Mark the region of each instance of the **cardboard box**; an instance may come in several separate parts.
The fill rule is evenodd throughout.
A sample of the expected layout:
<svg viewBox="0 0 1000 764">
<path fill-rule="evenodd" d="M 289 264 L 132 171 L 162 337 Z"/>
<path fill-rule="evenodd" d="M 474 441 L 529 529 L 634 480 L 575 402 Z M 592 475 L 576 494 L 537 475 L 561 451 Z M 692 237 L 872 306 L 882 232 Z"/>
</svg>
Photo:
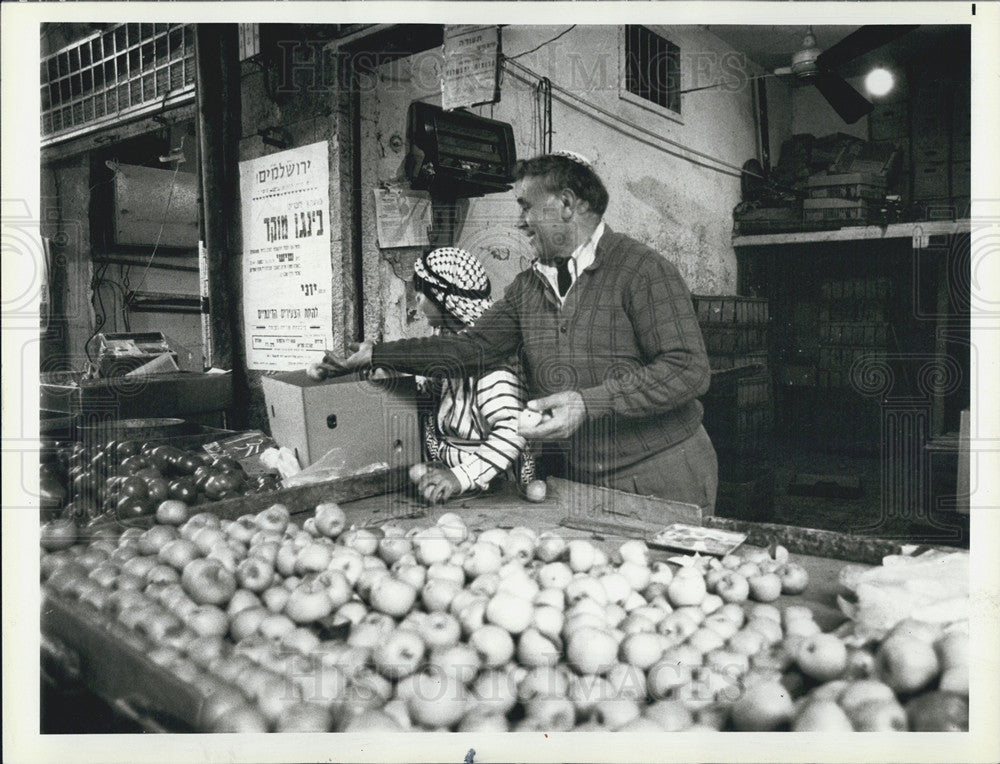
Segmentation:
<svg viewBox="0 0 1000 764">
<path fill-rule="evenodd" d="M 310 379 L 303 369 L 261 377 L 272 436 L 278 444 L 294 451 L 303 469 L 329 454 L 330 466 L 347 475 L 375 463 L 386 463 L 389 467 L 408 466 L 421 460 L 421 442 L 415 378 L 400 376 L 378 381 L 360 379 L 356 374 L 319 382 Z"/>
</svg>

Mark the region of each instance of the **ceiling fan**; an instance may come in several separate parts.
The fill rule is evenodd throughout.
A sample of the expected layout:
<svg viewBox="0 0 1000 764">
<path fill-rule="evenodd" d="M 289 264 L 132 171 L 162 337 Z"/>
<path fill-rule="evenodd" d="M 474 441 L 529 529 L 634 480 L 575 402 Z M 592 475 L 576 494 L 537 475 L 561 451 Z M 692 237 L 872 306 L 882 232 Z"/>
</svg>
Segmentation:
<svg viewBox="0 0 1000 764">
<path fill-rule="evenodd" d="M 853 60 L 884 45 L 914 29 L 917 25 L 868 25 L 861 27 L 824 51 L 819 48 L 811 26 L 804 38 L 801 49 L 791 56 L 791 66 L 775 69 L 774 75 L 792 75 L 806 83 L 814 85 L 845 122 L 853 123 L 873 110 L 873 105 L 834 70 Z"/>
</svg>

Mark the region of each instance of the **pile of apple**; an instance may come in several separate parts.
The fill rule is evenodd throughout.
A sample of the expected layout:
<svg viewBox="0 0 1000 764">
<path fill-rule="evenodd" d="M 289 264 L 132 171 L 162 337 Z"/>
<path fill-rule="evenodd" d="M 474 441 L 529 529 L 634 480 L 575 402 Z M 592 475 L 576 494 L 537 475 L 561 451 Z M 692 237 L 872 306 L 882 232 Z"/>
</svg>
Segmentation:
<svg viewBox="0 0 1000 764">
<path fill-rule="evenodd" d="M 324 503 L 299 526 L 281 504 L 229 522 L 208 513 L 158 511 L 159 525 L 42 553 L 42 576 L 49 590 L 93 606 L 108 618 L 117 636 L 202 693 L 197 727 L 211 731 L 612 730 L 952 729 L 967 726 L 967 640 L 905 623 L 873 649 L 847 647 L 836 635 L 823 633 L 807 607 L 747 601 L 777 598 L 785 575 L 787 590 L 801 590 L 805 579 L 780 555 L 683 565 L 651 560 L 644 542 L 627 540 L 612 557 L 591 542 L 523 527 L 472 532 L 457 514 L 443 514 L 433 526 L 405 530 L 392 523 L 377 529 L 347 528 L 345 514 L 335 503 Z"/>
</svg>

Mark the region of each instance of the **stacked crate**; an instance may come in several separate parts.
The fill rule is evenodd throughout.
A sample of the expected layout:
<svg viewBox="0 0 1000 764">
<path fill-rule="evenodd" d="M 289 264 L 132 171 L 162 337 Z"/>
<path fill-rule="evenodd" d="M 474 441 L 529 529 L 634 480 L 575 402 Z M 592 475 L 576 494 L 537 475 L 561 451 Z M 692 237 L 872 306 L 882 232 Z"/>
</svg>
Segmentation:
<svg viewBox="0 0 1000 764">
<path fill-rule="evenodd" d="M 749 366 L 767 366 L 767 327 L 769 319 L 767 299 L 730 296 L 707 296 L 691 295 L 704 339 L 712 370 L 719 371 Z"/>
<path fill-rule="evenodd" d="M 969 217 L 970 179 L 971 90 L 967 79 L 932 62 L 911 71 L 909 92 L 901 88 L 897 100 L 876 102 L 868 118 L 870 138 L 874 144 L 891 144 L 901 151 L 901 171 L 886 192 L 900 195 L 914 220 Z"/>
<path fill-rule="evenodd" d="M 892 293 L 892 281 L 886 277 L 877 278 L 823 281 L 820 286 L 819 339 L 819 354 L 817 366 L 816 383 L 819 388 L 842 388 L 851 386 L 851 368 L 861 357 L 884 356 L 887 350 L 891 328 L 887 316 L 888 302 Z"/>
<path fill-rule="evenodd" d="M 713 374 L 711 387 L 703 399 L 705 428 L 711 438 L 719 459 L 719 486 L 716 509 L 720 515 L 756 520 L 768 520 L 773 504 L 773 468 L 769 461 L 774 420 L 772 381 L 767 362 L 769 310 L 766 299 L 731 296 L 695 296 L 693 300 L 706 345 Z"/>
</svg>

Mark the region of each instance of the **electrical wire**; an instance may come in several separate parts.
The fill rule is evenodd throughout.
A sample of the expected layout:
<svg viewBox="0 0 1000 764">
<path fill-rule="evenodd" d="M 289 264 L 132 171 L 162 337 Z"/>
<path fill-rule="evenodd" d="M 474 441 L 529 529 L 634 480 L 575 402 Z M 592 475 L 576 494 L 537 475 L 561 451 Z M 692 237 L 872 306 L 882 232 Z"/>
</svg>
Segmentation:
<svg viewBox="0 0 1000 764">
<path fill-rule="evenodd" d="M 593 118 L 609 127 L 666 152 L 695 164 L 738 178 L 748 174 L 768 180 L 762 176 L 747 172 L 741 168 L 711 155 L 670 139 L 628 120 L 576 95 L 552 82 L 550 86 L 557 100 Z M 515 71 L 507 70 L 514 78 L 527 85 L 534 85 L 533 81 L 542 80 L 542 76 L 527 67 L 508 58 L 504 58 L 502 62 L 523 71 L 529 79 Z M 655 142 L 622 130 L 622 125 L 655 140 Z M 594 114 L 586 112 L 583 107 L 597 113 L 607 119 L 599 119 Z M 663 147 L 664 143 L 680 151 L 672 151 Z M 691 157 L 697 157 L 706 161 L 697 161 Z"/>
<path fill-rule="evenodd" d="M 561 33 L 550 39 L 527 51 L 518 54 L 514 56 L 504 56 L 504 60 L 512 60 L 517 59 L 535 52 L 543 47 L 556 41 L 574 29 L 577 25 L 575 24 L 570 26 Z"/>
<path fill-rule="evenodd" d="M 160 242 L 176 187 L 177 176 L 180 169 L 181 162 L 175 160 L 176 163 L 172 178 L 171 185 L 160 226 L 158 232 L 150 257 L 143 271 L 136 288 L 137 289 L 143 285 L 156 253 Z M 182 135 L 178 151 L 183 151 L 185 136 Z M 130 291 L 130 297 L 134 295 L 134 291 Z"/>
</svg>

